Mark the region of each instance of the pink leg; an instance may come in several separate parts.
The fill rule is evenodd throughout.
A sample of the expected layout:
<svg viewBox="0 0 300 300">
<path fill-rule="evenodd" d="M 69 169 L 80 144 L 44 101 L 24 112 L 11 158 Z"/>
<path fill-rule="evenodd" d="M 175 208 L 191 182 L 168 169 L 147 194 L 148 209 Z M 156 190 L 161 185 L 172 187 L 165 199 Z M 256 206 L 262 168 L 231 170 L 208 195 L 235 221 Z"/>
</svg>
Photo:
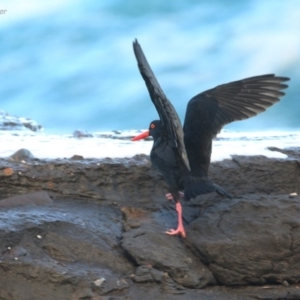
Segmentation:
<svg viewBox="0 0 300 300">
<path fill-rule="evenodd" d="M 175 235 L 179 234 L 180 235 L 184 238 L 186 237 L 186 235 L 182 220 L 182 207 L 180 202 L 177 202 L 176 205 L 176 209 L 178 216 L 178 226 L 176 230 L 172 229 L 171 229 L 168 231 L 165 232 L 170 235 Z"/>
<path fill-rule="evenodd" d="M 166 200 L 173 200 L 173 197 L 171 193 L 168 193 L 164 196 L 168 199 Z M 184 193 L 183 192 L 179 192 L 180 197 L 183 198 L 184 197 Z"/>
</svg>

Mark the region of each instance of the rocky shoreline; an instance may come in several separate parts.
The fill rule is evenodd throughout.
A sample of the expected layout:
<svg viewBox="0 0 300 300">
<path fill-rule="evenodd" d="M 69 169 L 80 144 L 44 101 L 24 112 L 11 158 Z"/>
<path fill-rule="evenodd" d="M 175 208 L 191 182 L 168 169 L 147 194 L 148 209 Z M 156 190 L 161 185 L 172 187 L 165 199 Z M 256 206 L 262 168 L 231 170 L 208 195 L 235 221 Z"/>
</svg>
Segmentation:
<svg viewBox="0 0 300 300">
<path fill-rule="evenodd" d="M 234 156 L 230 159 L 211 164 L 210 175 L 213 180 L 228 190 L 233 196 L 232 201 L 214 194 L 206 195 L 184 204 L 184 218 L 187 234 L 187 239 L 166 235 L 164 231 L 176 225 L 176 214 L 173 203 L 165 200 L 166 186 L 162 178 L 151 166 L 148 156 L 141 155 L 125 159 L 85 159 L 75 156 L 69 159 L 42 160 L 19 154 L 7 159 L 0 159 L 1 195 L 0 207 L 1 211 L 0 224 L 1 247 L 0 276 L 0 299 L 10 300 L 49 299 L 196 299 L 300 299 L 300 291 L 298 283 L 300 277 L 300 210 L 299 195 L 300 180 L 299 149 L 282 150 L 273 148 L 288 155 L 287 159 L 268 158 L 261 156 Z"/>
</svg>

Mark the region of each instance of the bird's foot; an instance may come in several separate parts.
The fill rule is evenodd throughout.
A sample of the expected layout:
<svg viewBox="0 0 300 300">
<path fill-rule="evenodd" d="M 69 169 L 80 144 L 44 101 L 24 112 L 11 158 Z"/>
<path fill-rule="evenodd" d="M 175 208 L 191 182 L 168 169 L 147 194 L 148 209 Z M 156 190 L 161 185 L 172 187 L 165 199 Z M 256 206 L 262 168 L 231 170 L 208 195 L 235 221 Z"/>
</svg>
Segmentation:
<svg viewBox="0 0 300 300">
<path fill-rule="evenodd" d="M 166 234 L 171 235 L 181 235 L 184 239 L 186 236 L 186 234 L 184 229 L 183 226 L 177 226 L 179 227 L 175 230 L 176 229 L 171 229 L 165 232 Z"/>
<path fill-rule="evenodd" d="M 171 193 L 168 193 L 164 196 L 168 199 L 166 200 L 173 200 L 173 197 Z M 179 192 L 180 197 L 183 198 L 184 197 L 184 193 L 183 192 Z"/>
</svg>

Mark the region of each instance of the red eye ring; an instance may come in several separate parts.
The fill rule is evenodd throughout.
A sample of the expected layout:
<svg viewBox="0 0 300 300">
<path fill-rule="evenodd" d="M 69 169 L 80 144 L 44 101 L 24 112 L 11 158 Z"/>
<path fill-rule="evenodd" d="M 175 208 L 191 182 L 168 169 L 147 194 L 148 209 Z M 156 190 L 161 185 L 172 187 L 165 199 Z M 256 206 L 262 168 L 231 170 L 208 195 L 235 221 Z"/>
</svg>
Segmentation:
<svg viewBox="0 0 300 300">
<path fill-rule="evenodd" d="M 150 126 L 153 130 L 155 128 L 155 124 L 151 124 Z"/>
</svg>

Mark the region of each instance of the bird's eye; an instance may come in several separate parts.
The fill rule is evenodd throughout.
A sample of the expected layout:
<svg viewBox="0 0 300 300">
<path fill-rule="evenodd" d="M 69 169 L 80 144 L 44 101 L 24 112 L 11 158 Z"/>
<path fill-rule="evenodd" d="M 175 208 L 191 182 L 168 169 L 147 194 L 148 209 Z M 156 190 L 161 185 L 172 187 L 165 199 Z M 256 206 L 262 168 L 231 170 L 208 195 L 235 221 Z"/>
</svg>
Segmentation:
<svg viewBox="0 0 300 300">
<path fill-rule="evenodd" d="M 155 128 L 155 124 L 151 124 L 150 126 L 153 130 Z"/>
</svg>

